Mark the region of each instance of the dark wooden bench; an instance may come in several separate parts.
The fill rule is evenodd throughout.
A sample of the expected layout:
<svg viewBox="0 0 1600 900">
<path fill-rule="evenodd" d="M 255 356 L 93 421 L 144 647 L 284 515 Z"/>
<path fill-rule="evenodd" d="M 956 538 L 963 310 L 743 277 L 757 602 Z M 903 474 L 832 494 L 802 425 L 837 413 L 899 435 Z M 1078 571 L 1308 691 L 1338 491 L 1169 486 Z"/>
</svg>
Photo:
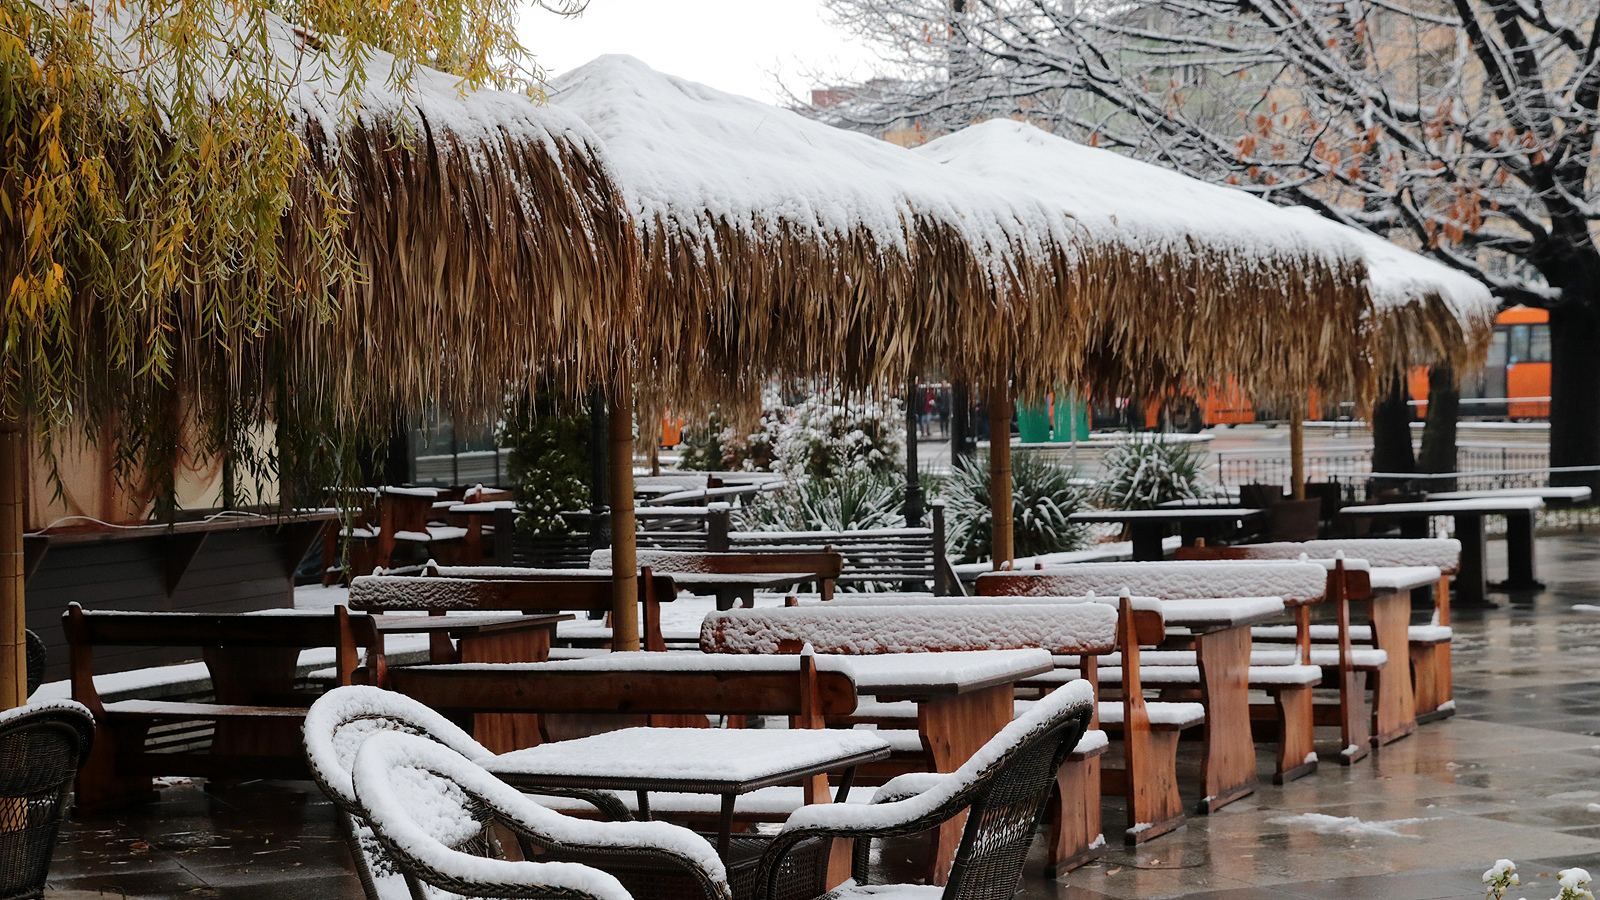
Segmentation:
<svg viewBox="0 0 1600 900">
<path fill-rule="evenodd" d="M 350 609 L 373 612 L 413 612 L 486 611 L 540 613 L 571 611 L 609 614 L 613 606 L 610 574 L 582 574 L 554 577 L 547 571 L 481 567 L 461 567 L 440 570 L 449 576 L 362 576 L 351 581 Z M 677 590 L 669 575 L 657 575 L 647 566 L 638 580 L 638 598 L 643 617 L 642 642 L 645 650 L 665 650 L 660 627 L 660 603 L 675 599 Z M 430 651 L 434 662 L 453 662 L 447 638 L 439 635 Z"/>
<path fill-rule="evenodd" d="M 847 589 L 897 588 L 913 590 L 931 590 L 935 595 L 943 596 L 961 593 L 958 579 L 946 556 L 944 512 L 942 503 L 931 506 L 932 527 L 843 531 L 782 532 L 731 532 L 727 538 L 727 550 L 748 553 L 786 553 L 830 551 L 842 556 L 842 569 L 834 583 Z"/>
<path fill-rule="evenodd" d="M 96 718 L 97 734 L 94 749 L 78 780 L 78 803 L 89 808 L 153 795 L 152 775 L 252 778 L 309 776 L 300 742 L 300 724 L 314 696 L 295 691 L 295 672 L 301 649 L 331 646 L 335 651 L 335 680 L 342 685 L 358 683 L 359 650 L 366 650 L 368 668 L 382 669 L 382 641 L 370 616 L 351 615 L 341 606 L 326 614 L 216 614 L 88 611 L 73 603 L 62 617 L 68 645 L 73 699 L 87 706 Z M 94 648 L 108 646 L 195 647 L 212 675 L 213 702 L 132 699 L 103 703 L 93 681 Z M 216 723 L 210 747 L 206 752 L 150 752 L 145 742 L 153 727 L 198 720 Z"/>
</svg>

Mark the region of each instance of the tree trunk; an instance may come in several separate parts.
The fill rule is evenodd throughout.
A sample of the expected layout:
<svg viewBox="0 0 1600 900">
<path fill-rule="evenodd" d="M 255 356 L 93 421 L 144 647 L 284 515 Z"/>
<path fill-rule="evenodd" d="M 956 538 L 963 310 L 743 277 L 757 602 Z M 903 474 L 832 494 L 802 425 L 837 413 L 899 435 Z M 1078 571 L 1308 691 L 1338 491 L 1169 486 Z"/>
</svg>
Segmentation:
<svg viewBox="0 0 1600 900">
<path fill-rule="evenodd" d="M 950 451 L 952 465 L 961 459 L 971 460 L 975 456 L 976 442 L 972 421 L 972 407 L 969 383 L 963 379 L 952 381 L 951 400 Z"/>
<path fill-rule="evenodd" d="M 1408 404 L 1407 377 L 1404 369 L 1397 369 L 1384 378 L 1380 386 L 1379 396 L 1372 413 L 1372 435 L 1373 439 L 1372 470 L 1376 472 L 1411 473 L 1417 470 L 1410 425 L 1413 415 Z M 1396 479 L 1375 479 L 1374 487 L 1379 490 L 1399 486 Z"/>
<path fill-rule="evenodd" d="M 906 431 L 906 493 L 904 505 L 905 525 L 910 528 L 922 528 L 924 501 L 919 479 L 918 434 L 922 404 L 922 392 L 914 375 L 907 383 L 905 427 Z"/>
<path fill-rule="evenodd" d="M 1445 473 L 1457 471 L 1457 426 L 1460 399 L 1459 388 L 1455 385 L 1452 369 L 1447 365 L 1437 365 L 1429 368 L 1429 398 L 1420 455 L 1416 464 L 1420 471 L 1430 473 Z M 1425 482 L 1427 489 L 1434 492 L 1455 490 L 1455 481 L 1434 479 Z"/>
<path fill-rule="evenodd" d="M 1600 351 L 1600 318 L 1591 305 L 1572 299 L 1550 310 L 1550 324 L 1552 359 L 1550 421 L 1550 466 L 1557 467 L 1600 465 Z M 1584 485 L 1600 492 L 1600 473 L 1594 472 L 1552 473 L 1551 483 L 1559 485 Z"/>
</svg>

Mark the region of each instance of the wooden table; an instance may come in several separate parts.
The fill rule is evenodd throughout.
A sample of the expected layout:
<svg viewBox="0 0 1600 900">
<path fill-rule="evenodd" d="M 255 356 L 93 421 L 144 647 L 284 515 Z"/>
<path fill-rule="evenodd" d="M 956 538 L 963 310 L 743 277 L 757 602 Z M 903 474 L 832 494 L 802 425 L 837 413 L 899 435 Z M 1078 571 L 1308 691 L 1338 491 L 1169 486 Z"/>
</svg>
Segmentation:
<svg viewBox="0 0 1600 900">
<path fill-rule="evenodd" d="M 1555 486 L 1543 487 L 1484 489 L 1437 492 L 1426 492 L 1426 500 L 1476 499 L 1507 497 L 1537 497 L 1545 501 L 1547 505 L 1569 505 L 1582 502 L 1591 498 L 1592 492 L 1589 487 L 1579 486 Z"/>
<path fill-rule="evenodd" d="M 845 802 L 857 765 L 888 758 L 891 748 L 882 738 L 869 731 L 830 729 L 779 729 L 629 728 L 507 753 L 485 762 L 484 767 L 513 785 L 637 791 L 640 818 L 650 819 L 648 795 L 651 791 L 719 794 L 722 799 L 716 847 L 726 860 L 738 795 L 766 787 L 794 783 L 813 775 L 837 771 L 843 772 L 834 801 Z"/>
<path fill-rule="evenodd" d="M 1163 559 L 1162 539 L 1171 523 L 1178 523 L 1185 545 L 1192 545 L 1196 538 L 1203 537 L 1220 526 L 1239 523 L 1259 517 L 1265 513 L 1260 509 L 1237 507 L 1170 507 L 1145 510 L 1102 510 L 1073 513 L 1069 517 L 1070 522 L 1109 522 L 1126 524 L 1131 533 L 1134 561 L 1157 561 Z"/>
<path fill-rule="evenodd" d="M 499 510 L 517 510 L 515 500 L 493 500 L 486 501 L 456 503 L 448 506 L 447 511 L 452 524 L 461 524 L 468 530 L 464 539 L 465 557 L 469 565 L 477 564 L 484 559 L 482 537 L 485 523 L 492 525 Z"/>
<path fill-rule="evenodd" d="M 1248 681 L 1251 651 L 1251 627 L 1281 614 L 1285 606 L 1280 597 L 1161 601 L 1162 614 L 1168 628 L 1184 628 L 1193 639 L 1200 673 L 1200 688 L 1207 715 L 1204 724 L 1205 747 L 1201 773 L 1202 793 L 1196 811 L 1207 815 L 1255 791 L 1257 786 L 1255 750 L 1251 727 Z"/>
<path fill-rule="evenodd" d="M 1404 536 L 1415 537 L 1424 535 L 1405 533 L 1425 526 L 1426 516 L 1451 516 L 1455 522 L 1455 535 L 1461 544 L 1460 568 L 1456 577 L 1457 601 L 1469 605 L 1484 604 L 1488 586 L 1484 562 L 1486 537 L 1485 518 L 1489 515 L 1504 515 L 1507 520 L 1508 578 L 1494 587 L 1506 591 L 1537 590 L 1544 588 L 1535 575 L 1534 518 L 1545 502 L 1537 496 L 1498 496 L 1483 498 L 1421 501 L 1346 507 L 1340 511 L 1340 515 L 1400 521 Z"/>
<path fill-rule="evenodd" d="M 1438 567 L 1383 567 L 1370 569 L 1369 623 L 1372 630 L 1374 647 L 1386 652 L 1388 661 L 1378 680 L 1375 697 L 1373 745 L 1381 746 L 1412 733 L 1417 727 L 1414 689 L 1410 669 L 1410 642 L 1411 590 L 1436 584 L 1441 575 Z"/>
<path fill-rule="evenodd" d="M 881 700 L 912 700 L 918 704 L 917 725 L 924 749 L 929 753 L 937 773 L 953 772 L 1013 720 L 1015 682 L 1053 670 L 1053 659 L 1046 650 L 994 650 L 852 656 L 820 655 L 818 660 L 841 660 L 854 675 L 859 693 L 875 695 Z M 966 819 L 960 815 L 939 827 L 929 875 L 934 884 L 944 884 Z"/>
<path fill-rule="evenodd" d="M 529 615 L 438 615 L 385 614 L 372 616 L 380 634 L 428 634 L 430 638 L 430 656 L 434 663 L 460 662 L 467 663 L 533 663 L 548 660 L 552 636 L 558 623 L 574 619 L 571 614 Z M 494 752 L 503 752 L 537 742 L 539 719 L 537 715 L 490 713 L 474 714 L 474 735 L 479 742 Z M 457 644 L 452 653 L 448 638 L 456 638 Z"/>
<path fill-rule="evenodd" d="M 819 580 L 817 573 L 795 572 L 736 574 L 675 572 L 660 573 L 670 575 L 675 585 L 696 595 L 715 595 L 718 610 L 730 610 L 737 604 L 749 607 L 754 604 L 754 593 L 757 589 L 772 590 L 786 590 L 802 583 Z"/>
</svg>

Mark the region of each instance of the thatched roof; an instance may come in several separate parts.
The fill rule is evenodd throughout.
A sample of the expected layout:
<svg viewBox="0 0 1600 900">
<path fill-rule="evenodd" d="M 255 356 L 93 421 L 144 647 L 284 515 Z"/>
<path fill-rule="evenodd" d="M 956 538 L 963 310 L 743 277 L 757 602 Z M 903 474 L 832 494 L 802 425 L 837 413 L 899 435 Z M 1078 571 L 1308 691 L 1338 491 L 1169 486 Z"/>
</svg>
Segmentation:
<svg viewBox="0 0 1600 900">
<path fill-rule="evenodd" d="M 556 79 L 549 89 L 553 103 L 578 115 L 603 138 L 644 244 L 641 349 L 650 390 L 671 393 L 676 400 L 737 400 L 770 374 L 819 377 L 853 388 L 899 383 L 919 360 L 988 375 L 992 361 L 1015 352 L 1020 336 L 1070 358 L 1082 329 L 1071 297 L 1070 217 L 1015 189 L 954 173 L 892 144 L 829 126 L 778 108 L 660 73 L 630 57 L 605 55 Z M 1052 295 L 1059 315 L 1032 323 L 1016 296 Z"/>
<path fill-rule="evenodd" d="M 234 79 L 267 77 L 267 90 L 293 118 L 309 152 L 287 217 L 285 264 L 302 279 L 302 296 L 281 298 L 273 334 L 263 334 L 262 364 L 286 380 L 290 394 L 319 396 L 384 419 L 395 409 L 439 408 L 461 421 L 492 419 L 503 411 L 508 393 L 535 377 L 552 375 L 574 389 L 611 374 L 633 318 L 632 287 L 638 246 L 596 135 L 572 114 L 523 94 L 465 87 L 459 78 L 373 50 L 365 50 L 364 79 L 351 82 L 337 40 L 308 34 L 268 12 L 260 34 L 230 34 L 218 39 L 213 69 L 200 73 L 214 97 L 227 94 Z M 344 238 L 359 268 L 356 284 L 327 284 L 299 250 L 326 228 L 312 214 L 317 175 L 342 181 L 347 200 Z M 122 11 L 102 18 L 113 47 L 132 54 L 140 45 L 126 25 L 138 10 L 111 4 Z"/>
<path fill-rule="evenodd" d="M 1258 401 L 1303 399 L 1312 387 L 1343 393 L 1363 384 L 1366 366 L 1359 338 L 1370 304 L 1362 285 L 1364 269 L 1360 251 L 1339 226 L 1275 206 L 1243 192 L 1202 181 L 1050 134 L 1026 123 L 997 118 L 923 144 L 916 152 L 949 168 L 1015 186 L 1071 214 L 1077 229 L 1075 248 L 1081 277 L 1080 302 L 1092 311 L 1081 382 L 1146 393 L 1183 382 L 1200 387 L 1232 376 Z M 1030 359 L 1026 351 L 1018 357 L 1019 374 L 1026 375 Z"/>
<path fill-rule="evenodd" d="M 1475 278 L 1367 232 L 1349 229 L 1363 252 L 1369 273 L 1368 287 L 1376 309 L 1369 342 L 1374 368 L 1380 375 L 1418 365 L 1449 361 L 1458 373 L 1480 364 L 1492 332 L 1498 303 L 1487 287 Z"/>
</svg>

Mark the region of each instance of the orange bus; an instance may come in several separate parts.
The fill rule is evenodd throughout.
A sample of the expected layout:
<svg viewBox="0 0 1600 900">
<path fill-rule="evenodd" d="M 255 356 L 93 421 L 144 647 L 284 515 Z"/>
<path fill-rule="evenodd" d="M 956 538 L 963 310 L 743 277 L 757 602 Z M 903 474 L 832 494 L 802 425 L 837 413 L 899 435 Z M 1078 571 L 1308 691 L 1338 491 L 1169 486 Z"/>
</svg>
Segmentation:
<svg viewBox="0 0 1600 900">
<path fill-rule="evenodd" d="M 1479 417 L 1500 417 L 1512 419 L 1548 419 L 1551 381 L 1551 345 L 1547 311 L 1517 305 L 1498 314 L 1484 369 L 1474 375 L 1462 377 L 1460 415 Z M 1410 372 L 1409 388 L 1419 419 L 1426 414 L 1428 387 L 1427 368 L 1418 366 Z"/>
</svg>

